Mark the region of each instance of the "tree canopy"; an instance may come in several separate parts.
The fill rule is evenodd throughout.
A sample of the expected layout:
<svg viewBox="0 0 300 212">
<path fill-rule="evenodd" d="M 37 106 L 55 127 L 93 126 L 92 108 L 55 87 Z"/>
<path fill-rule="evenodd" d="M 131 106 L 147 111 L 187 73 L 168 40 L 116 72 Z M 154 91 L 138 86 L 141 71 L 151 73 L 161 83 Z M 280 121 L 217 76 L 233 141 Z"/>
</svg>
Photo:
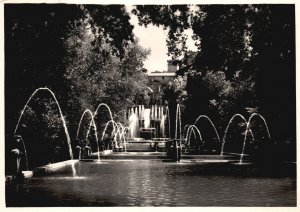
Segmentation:
<svg viewBox="0 0 300 212">
<path fill-rule="evenodd" d="M 185 96 L 179 95 L 177 100 L 185 107 L 185 117 L 189 120 L 199 114 L 209 114 L 216 120 L 221 120 L 225 123 L 235 113 L 241 113 L 247 115 L 248 108 L 257 108 L 251 111 L 258 111 L 267 117 L 279 138 L 286 137 L 295 137 L 295 44 L 295 5 L 273 5 L 261 4 L 259 5 L 137 5 L 133 12 L 138 18 L 140 24 L 146 26 L 151 23 L 169 30 L 167 41 L 169 52 L 175 60 L 179 60 L 186 67 L 178 71 L 179 75 L 185 76 L 186 86 L 182 88 Z M 185 64 L 181 58 L 187 54 L 185 29 L 193 29 L 193 38 L 198 48 L 197 53 L 191 64 Z M 288 124 L 285 130 L 281 128 L 282 123 Z"/>
<path fill-rule="evenodd" d="M 80 117 L 85 109 L 95 110 L 98 104 L 104 102 L 111 107 L 115 120 L 123 121 L 127 107 L 132 105 L 139 101 L 147 102 L 146 83 L 146 77 L 142 70 L 144 61 L 149 54 L 149 50 L 143 49 L 139 44 L 132 31 L 133 27 L 129 21 L 130 17 L 124 5 L 85 5 L 63 4 L 5 4 L 5 119 L 6 135 L 12 136 L 21 111 L 29 97 L 37 88 L 46 87 L 54 92 L 62 109 L 72 141 L 74 141 Z M 38 93 L 29 104 L 25 112 L 18 131 L 24 138 L 28 152 L 31 156 L 30 161 L 30 168 L 50 162 L 55 162 L 69 158 L 67 151 L 61 120 L 53 100 L 47 93 Z M 102 124 L 106 117 L 100 113 L 96 124 Z M 99 127 L 99 133 L 104 129 Z M 44 152 L 50 153 L 45 156 Z M 6 160 L 7 164 L 12 161 Z M 11 143 L 9 138 L 7 144 Z M 43 157 L 43 160 L 36 160 Z"/>
<path fill-rule="evenodd" d="M 20 111 L 30 94 L 37 88 L 45 86 L 53 90 L 60 102 L 64 111 L 75 111 L 74 104 L 70 105 L 68 100 L 74 98 L 70 80 L 71 67 L 77 65 L 78 73 L 82 65 L 85 66 L 81 71 L 83 75 L 93 74 L 100 66 L 102 71 L 107 68 L 107 75 L 113 69 L 118 72 L 117 67 L 124 67 L 127 58 L 131 56 L 138 60 L 134 63 L 132 59 L 131 62 L 132 67 L 122 68 L 120 72 L 132 72 L 136 73 L 140 68 L 142 61 L 147 56 L 146 52 L 136 45 L 134 40 L 133 27 L 129 21 L 130 17 L 124 5 L 85 5 L 63 4 L 5 4 L 5 67 L 6 111 L 7 115 L 6 117 L 7 129 L 13 129 Z M 84 24 L 89 26 L 89 34 L 95 36 L 87 41 L 84 46 L 80 40 L 83 35 L 79 28 L 86 30 L 81 26 Z M 108 57 L 114 58 L 114 63 L 105 62 L 106 66 L 101 67 L 101 63 L 95 64 L 96 57 L 102 57 L 102 62 Z M 82 61 L 77 61 L 72 64 L 70 60 L 72 56 L 76 57 Z M 121 74 L 116 81 L 123 80 Z M 92 58 L 78 58 L 85 55 Z M 123 82 L 119 84 L 119 89 L 123 86 Z M 98 88 L 104 86 L 99 83 Z M 89 80 L 96 79 L 90 76 Z M 100 90 L 98 89 L 99 95 L 102 95 Z M 70 43 L 73 38 L 74 44 Z M 117 61 L 121 63 L 116 66 Z M 88 63 L 91 67 L 87 68 Z M 116 75 L 111 73 L 112 77 Z M 135 95 L 135 92 L 129 94 Z M 71 51 L 72 47 L 76 48 Z M 140 76 L 139 80 L 143 81 Z M 69 74 L 69 78 L 65 76 Z"/>
<path fill-rule="evenodd" d="M 115 54 L 111 43 L 102 42 L 103 38 L 101 39 L 102 35 L 93 31 L 90 22 L 91 16 L 87 16 L 84 21 L 76 21 L 70 28 L 70 32 L 64 44 L 67 53 L 65 57 L 66 67 L 66 72 L 64 77 L 70 85 L 72 94 L 77 97 L 73 103 L 74 105 L 78 105 L 79 113 L 87 108 L 95 109 L 99 103 L 107 103 L 118 119 L 123 119 L 128 106 L 134 105 L 138 99 L 146 96 L 146 77 L 142 71 L 143 63 L 150 51 L 145 49 L 138 45 L 138 40 L 129 43 L 123 48 L 123 52 L 121 57 Z"/>
</svg>

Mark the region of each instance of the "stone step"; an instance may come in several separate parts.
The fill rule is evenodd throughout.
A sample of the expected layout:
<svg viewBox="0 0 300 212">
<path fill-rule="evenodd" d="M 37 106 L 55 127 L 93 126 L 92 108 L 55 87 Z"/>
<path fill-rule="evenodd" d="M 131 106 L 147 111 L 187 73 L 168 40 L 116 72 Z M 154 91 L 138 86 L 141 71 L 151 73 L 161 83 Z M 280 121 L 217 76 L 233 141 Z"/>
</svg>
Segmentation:
<svg viewBox="0 0 300 212">
<path fill-rule="evenodd" d="M 103 155 L 101 153 L 101 159 L 142 159 L 149 160 L 158 159 L 163 160 L 168 159 L 167 154 L 166 152 L 112 152 L 111 154 Z M 236 162 L 239 158 L 234 155 L 222 155 L 224 156 L 216 155 L 190 155 L 182 154 L 182 160 L 205 160 L 209 161 L 214 160 L 212 161 L 223 160 L 236 160 Z M 97 153 L 93 153 L 89 155 L 89 157 L 84 160 L 88 161 L 95 160 L 99 157 Z"/>
</svg>

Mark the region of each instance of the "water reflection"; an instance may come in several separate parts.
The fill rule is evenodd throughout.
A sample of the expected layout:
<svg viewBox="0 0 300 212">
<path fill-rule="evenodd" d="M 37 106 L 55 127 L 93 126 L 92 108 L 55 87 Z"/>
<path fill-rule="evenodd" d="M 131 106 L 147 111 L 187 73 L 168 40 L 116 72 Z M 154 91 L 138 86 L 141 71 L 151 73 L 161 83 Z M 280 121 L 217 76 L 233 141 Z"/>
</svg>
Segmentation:
<svg viewBox="0 0 300 212">
<path fill-rule="evenodd" d="M 77 173 L 80 178 L 76 179 L 68 178 L 69 172 L 63 172 L 56 175 L 29 179 L 26 179 L 22 187 L 14 190 L 12 186 L 6 186 L 7 206 L 296 206 L 296 179 L 287 177 L 274 178 L 270 177 L 248 177 L 224 175 L 221 174 L 217 175 L 205 174 L 209 166 L 204 168 L 198 163 L 166 163 L 159 161 L 137 161 L 133 162 L 125 161 L 115 161 L 98 164 L 91 162 L 84 162 L 76 164 Z M 40 201 L 31 201 L 35 199 Z"/>
</svg>

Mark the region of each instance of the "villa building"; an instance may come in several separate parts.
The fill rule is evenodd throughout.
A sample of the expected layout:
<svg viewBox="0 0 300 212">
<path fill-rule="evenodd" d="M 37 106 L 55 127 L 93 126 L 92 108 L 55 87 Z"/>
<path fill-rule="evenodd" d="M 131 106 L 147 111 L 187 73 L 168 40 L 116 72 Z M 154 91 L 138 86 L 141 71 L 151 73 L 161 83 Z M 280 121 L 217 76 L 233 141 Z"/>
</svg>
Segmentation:
<svg viewBox="0 0 300 212">
<path fill-rule="evenodd" d="M 173 64 L 171 60 L 168 60 L 168 67 L 167 71 L 160 72 L 156 71 L 157 72 L 151 72 L 147 74 L 148 78 L 148 83 L 149 87 L 154 91 L 152 92 L 161 91 L 161 85 L 166 84 L 174 79 L 176 75 L 176 72 L 178 68 L 176 64 Z"/>
<path fill-rule="evenodd" d="M 187 52 L 187 53 L 182 60 L 179 61 L 171 60 L 166 61 L 168 62 L 167 71 L 161 71 L 163 72 L 156 71 L 148 73 L 147 72 L 148 79 L 148 83 L 147 85 L 150 92 L 149 94 L 151 95 L 152 103 L 162 103 L 160 98 L 162 93 L 163 89 L 168 83 L 173 81 L 177 75 L 189 67 L 193 61 L 196 55 L 196 52 Z"/>
<path fill-rule="evenodd" d="M 158 71 L 147 73 L 148 78 L 148 82 L 147 86 L 148 86 L 150 92 L 151 98 L 152 103 L 156 102 L 157 103 L 162 103 L 161 100 L 160 95 L 161 97 L 161 92 L 163 91 L 163 87 L 167 85 L 168 83 L 173 81 L 174 80 L 176 76 L 176 72 L 178 69 L 178 67 L 176 63 L 171 60 L 168 60 L 168 67 L 167 71 L 160 72 Z"/>
</svg>

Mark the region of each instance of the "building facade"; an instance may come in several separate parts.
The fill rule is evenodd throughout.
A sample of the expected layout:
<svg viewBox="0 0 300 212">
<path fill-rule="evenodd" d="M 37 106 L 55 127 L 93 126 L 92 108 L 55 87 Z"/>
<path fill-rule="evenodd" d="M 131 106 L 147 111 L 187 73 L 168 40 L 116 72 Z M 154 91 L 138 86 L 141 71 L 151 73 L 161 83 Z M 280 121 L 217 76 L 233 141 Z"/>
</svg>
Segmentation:
<svg viewBox="0 0 300 212">
<path fill-rule="evenodd" d="M 148 81 L 147 85 L 149 89 L 149 94 L 151 98 L 151 100 L 150 104 L 162 104 L 161 100 L 161 96 L 163 91 L 163 89 L 168 83 L 173 81 L 174 80 L 176 76 L 176 72 L 178 69 L 178 68 L 177 64 L 168 59 L 168 67 L 167 71 L 159 72 L 153 72 L 147 73 Z"/>
</svg>

